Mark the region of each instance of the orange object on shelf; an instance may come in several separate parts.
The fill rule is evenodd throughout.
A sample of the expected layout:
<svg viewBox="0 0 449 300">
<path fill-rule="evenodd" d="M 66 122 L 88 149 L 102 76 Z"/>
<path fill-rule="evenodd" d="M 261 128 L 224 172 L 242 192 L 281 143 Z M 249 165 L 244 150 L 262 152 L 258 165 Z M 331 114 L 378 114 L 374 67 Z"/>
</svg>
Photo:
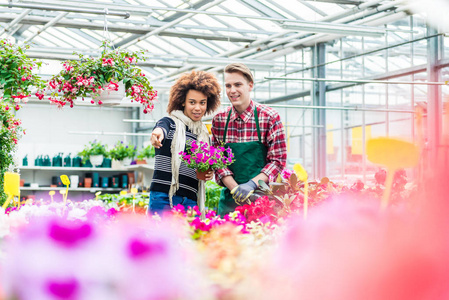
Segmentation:
<svg viewBox="0 0 449 300">
<path fill-rule="evenodd" d="M 86 178 L 88 177 L 84 178 L 84 187 L 88 188 L 92 187 L 92 178 Z"/>
</svg>

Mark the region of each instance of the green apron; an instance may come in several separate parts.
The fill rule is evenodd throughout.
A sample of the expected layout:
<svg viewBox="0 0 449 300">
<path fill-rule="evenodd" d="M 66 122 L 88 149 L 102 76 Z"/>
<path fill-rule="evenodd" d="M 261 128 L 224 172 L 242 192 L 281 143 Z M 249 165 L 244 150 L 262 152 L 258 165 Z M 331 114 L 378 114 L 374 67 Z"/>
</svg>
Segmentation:
<svg viewBox="0 0 449 300">
<path fill-rule="evenodd" d="M 254 115 L 256 123 L 258 136 L 258 141 L 239 143 L 226 143 L 226 137 L 232 109 L 229 112 L 224 132 L 223 143 L 225 143 L 225 147 L 230 147 L 234 155 L 235 162 L 228 167 L 233 172 L 235 181 L 239 184 L 245 183 L 260 174 L 261 170 L 266 166 L 267 147 L 262 143 L 257 111 L 257 107 L 255 106 L 254 111 Z M 221 192 L 218 208 L 218 214 L 222 216 L 230 212 L 234 211 L 237 206 L 238 206 L 230 193 L 229 188 L 224 188 Z"/>
</svg>

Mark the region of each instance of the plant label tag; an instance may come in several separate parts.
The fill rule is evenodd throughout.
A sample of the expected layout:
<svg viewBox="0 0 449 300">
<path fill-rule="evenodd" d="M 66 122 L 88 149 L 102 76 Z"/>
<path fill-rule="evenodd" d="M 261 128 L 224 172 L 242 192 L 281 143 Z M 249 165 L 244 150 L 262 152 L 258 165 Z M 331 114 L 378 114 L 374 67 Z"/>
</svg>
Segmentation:
<svg viewBox="0 0 449 300">
<path fill-rule="evenodd" d="M 63 184 L 67 186 L 71 185 L 70 184 L 70 181 L 67 175 L 61 175 L 60 177 Z"/>
<path fill-rule="evenodd" d="M 4 177 L 4 192 L 9 195 L 12 196 L 20 196 L 20 175 L 16 173 L 5 172 Z"/>
</svg>

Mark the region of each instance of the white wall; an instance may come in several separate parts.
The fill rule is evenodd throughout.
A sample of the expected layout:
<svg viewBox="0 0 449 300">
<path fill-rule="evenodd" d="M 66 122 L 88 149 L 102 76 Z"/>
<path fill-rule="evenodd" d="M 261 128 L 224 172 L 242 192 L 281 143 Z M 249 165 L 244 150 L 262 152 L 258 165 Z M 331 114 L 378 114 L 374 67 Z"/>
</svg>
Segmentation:
<svg viewBox="0 0 449 300">
<path fill-rule="evenodd" d="M 66 107 L 59 109 L 55 105 L 27 103 L 15 115 L 22 120 L 26 133 L 19 142 L 18 152 L 19 164 L 26 154 L 28 154 L 29 165 L 34 165 L 34 159 L 37 155 L 44 154 L 49 154 L 51 159 L 57 153 L 62 152 L 66 155 L 70 152 L 72 157 L 78 152 L 82 150 L 84 145 L 90 141 L 96 139 L 104 143 L 111 145 L 115 144 L 118 140 L 124 140 L 124 136 L 100 135 L 88 135 L 70 134 L 69 131 L 102 132 L 132 132 L 132 123 L 124 123 L 123 119 L 131 119 L 131 108 L 74 106 L 74 108 Z M 127 137 L 127 141 L 131 141 L 131 137 Z"/>
</svg>

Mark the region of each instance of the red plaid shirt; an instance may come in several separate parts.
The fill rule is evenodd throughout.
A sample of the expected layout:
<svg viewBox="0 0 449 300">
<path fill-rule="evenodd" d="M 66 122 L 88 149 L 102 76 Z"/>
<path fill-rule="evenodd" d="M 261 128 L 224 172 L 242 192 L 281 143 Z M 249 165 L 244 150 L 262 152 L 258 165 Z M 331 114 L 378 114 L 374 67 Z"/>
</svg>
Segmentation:
<svg viewBox="0 0 449 300">
<path fill-rule="evenodd" d="M 257 109 L 262 142 L 268 148 L 267 157 L 267 165 L 260 171 L 270 177 L 276 177 L 278 173 L 282 171 L 286 164 L 287 156 L 286 139 L 283 126 L 278 113 L 274 109 L 262 104 L 257 104 Z M 257 127 L 254 116 L 254 107 L 255 103 L 251 100 L 249 107 L 240 115 L 232 106 L 214 116 L 211 129 L 213 137 L 212 142 L 215 147 L 220 146 L 223 141 L 224 132 L 229 110 L 232 109 L 226 139 L 226 143 L 240 143 L 245 142 L 258 141 Z M 227 168 L 215 171 L 217 182 L 221 183 L 221 179 L 226 176 L 234 174 Z"/>
</svg>

